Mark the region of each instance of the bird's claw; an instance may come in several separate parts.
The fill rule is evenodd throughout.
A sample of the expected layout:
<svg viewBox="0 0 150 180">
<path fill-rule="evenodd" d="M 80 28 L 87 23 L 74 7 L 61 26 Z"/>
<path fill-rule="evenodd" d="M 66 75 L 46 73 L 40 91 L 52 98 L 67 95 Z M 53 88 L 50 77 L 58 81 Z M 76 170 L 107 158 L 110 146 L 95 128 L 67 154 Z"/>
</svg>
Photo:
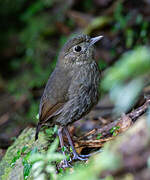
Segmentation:
<svg viewBox="0 0 150 180">
<path fill-rule="evenodd" d="M 82 155 L 74 154 L 73 159 L 74 160 L 78 160 L 85 161 L 89 159 L 85 156 L 83 155 Z"/>
<path fill-rule="evenodd" d="M 62 168 L 65 169 L 69 167 L 72 167 L 70 163 L 69 163 L 66 159 L 62 161 Z"/>
<path fill-rule="evenodd" d="M 83 158 L 90 157 L 91 157 L 92 154 L 89 154 L 85 155 L 78 155 Z"/>
</svg>

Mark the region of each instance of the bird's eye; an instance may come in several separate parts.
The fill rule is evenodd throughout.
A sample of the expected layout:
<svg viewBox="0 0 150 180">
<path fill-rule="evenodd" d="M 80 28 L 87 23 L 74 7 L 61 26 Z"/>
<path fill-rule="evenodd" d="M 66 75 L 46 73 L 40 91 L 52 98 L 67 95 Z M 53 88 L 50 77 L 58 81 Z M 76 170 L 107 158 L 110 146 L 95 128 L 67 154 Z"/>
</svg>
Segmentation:
<svg viewBox="0 0 150 180">
<path fill-rule="evenodd" d="M 82 48 L 80 48 L 82 47 L 78 45 L 77 46 L 76 45 L 74 49 L 76 52 L 80 52 Z"/>
</svg>

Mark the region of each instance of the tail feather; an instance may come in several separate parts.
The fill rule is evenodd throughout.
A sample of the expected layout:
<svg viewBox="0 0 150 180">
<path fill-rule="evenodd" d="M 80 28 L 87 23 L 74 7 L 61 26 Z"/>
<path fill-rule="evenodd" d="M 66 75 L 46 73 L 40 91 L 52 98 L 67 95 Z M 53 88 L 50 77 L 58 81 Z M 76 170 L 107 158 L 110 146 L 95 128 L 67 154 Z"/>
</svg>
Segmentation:
<svg viewBox="0 0 150 180">
<path fill-rule="evenodd" d="M 38 139 L 38 135 L 42 125 L 39 123 L 38 124 L 36 128 L 35 141 Z"/>
</svg>

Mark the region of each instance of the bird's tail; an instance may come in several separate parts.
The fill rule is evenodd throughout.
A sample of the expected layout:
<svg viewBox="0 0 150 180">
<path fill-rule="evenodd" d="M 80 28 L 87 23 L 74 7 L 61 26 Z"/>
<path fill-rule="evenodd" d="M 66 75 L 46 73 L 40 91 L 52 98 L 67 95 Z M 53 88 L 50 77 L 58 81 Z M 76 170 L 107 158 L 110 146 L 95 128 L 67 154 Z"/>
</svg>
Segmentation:
<svg viewBox="0 0 150 180">
<path fill-rule="evenodd" d="M 38 135 L 42 125 L 39 123 L 38 124 L 36 128 L 35 141 L 38 139 Z"/>
</svg>

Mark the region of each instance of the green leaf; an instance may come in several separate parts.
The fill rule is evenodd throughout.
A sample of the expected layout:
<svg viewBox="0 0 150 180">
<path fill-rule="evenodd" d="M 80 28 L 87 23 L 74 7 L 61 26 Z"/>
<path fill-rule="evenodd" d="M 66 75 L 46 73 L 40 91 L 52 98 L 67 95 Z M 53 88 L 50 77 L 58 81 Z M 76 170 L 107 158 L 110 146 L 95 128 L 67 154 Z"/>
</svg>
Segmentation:
<svg viewBox="0 0 150 180">
<path fill-rule="evenodd" d="M 64 152 L 68 151 L 67 150 L 66 146 L 64 146 L 60 149 Z"/>
<path fill-rule="evenodd" d="M 21 151 L 21 153 L 23 153 L 29 148 L 26 146 L 24 146 Z"/>
<path fill-rule="evenodd" d="M 55 140 L 51 145 L 47 153 L 51 153 L 50 154 L 55 152 L 58 146 L 59 142 L 58 138 L 55 139 Z"/>
<path fill-rule="evenodd" d="M 99 133 L 96 138 L 98 140 L 103 136 L 101 135 L 103 134 Z"/>
<path fill-rule="evenodd" d="M 115 131 L 120 129 L 120 127 L 119 126 L 115 126 L 110 129 L 110 133 L 114 134 L 115 136 Z"/>
<path fill-rule="evenodd" d="M 24 164 L 23 174 L 24 176 L 24 180 L 27 180 L 28 176 L 29 176 L 31 168 L 32 168 L 32 165 L 28 163 Z"/>
<path fill-rule="evenodd" d="M 47 159 L 51 161 L 60 161 L 64 159 L 66 157 L 60 153 L 49 154 L 48 152 L 47 157 Z"/>
<path fill-rule="evenodd" d="M 45 156 L 44 154 L 36 153 L 37 154 L 33 154 L 32 157 L 31 155 L 29 159 L 31 163 L 35 163 L 35 162 L 44 160 Z"/>
</svg>

